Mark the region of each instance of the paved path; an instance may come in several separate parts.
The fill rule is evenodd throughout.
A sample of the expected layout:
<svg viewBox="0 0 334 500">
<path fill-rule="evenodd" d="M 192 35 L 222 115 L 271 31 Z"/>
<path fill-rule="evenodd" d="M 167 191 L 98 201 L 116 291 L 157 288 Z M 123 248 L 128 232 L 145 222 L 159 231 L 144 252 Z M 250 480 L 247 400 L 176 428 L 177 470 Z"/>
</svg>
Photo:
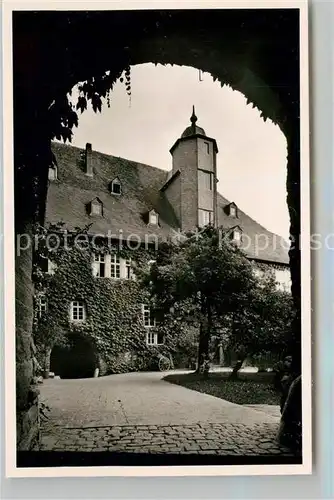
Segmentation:
<svg viewBox="0 0 334 500">
<path fill-rule="evenodd" d="M 201 453 L 250 455 L 271 454 L 289 454 L 288 450 L 279 446 L 275 441 L 279 423 L 279 417 L 248 407 L 237 405 L 215 397 L 194 391 L 163 381 L 164 373 L 151 372 L 115 375 L 93 379 L 69 380 L 47 380 L 41 387 L 41 395 L 51 408 L 50 419 L 43 425 L 43 450 L 94 451 L 143 451 L 161 453 Z"/>
</svg>

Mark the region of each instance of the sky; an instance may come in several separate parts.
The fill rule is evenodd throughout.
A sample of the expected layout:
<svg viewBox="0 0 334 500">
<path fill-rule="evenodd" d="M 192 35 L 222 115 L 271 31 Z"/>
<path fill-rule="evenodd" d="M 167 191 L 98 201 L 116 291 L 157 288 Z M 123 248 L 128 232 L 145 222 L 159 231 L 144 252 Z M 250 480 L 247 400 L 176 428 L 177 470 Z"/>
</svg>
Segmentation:
<svg viewBox="0 0 334 500">
<path fill-rule="evenodd" d="M 125 158 L 168 170 L 172 168 L 172 159 L 169 150 L 190 122 L 193 104 L 198 118 L 197 125 L 203 127 L 207 136 L 216 139 L 218 147 L 217 163 L 218 191 L 250 216 L 269 230 L 288 239 L 289 229 L 289 219 L 286 201 L 286 140 L 279 128 L 269 120 L 264 122 L 258 110 L 247 104 L 244 95 L 226 86 L 222 87 L 218 80 L 214 82 L 210 74 L 202 73 L 200 78 L 198 69 L 182 66 L 144 64 L 131 67 L 131 101 L 126 92 L 125 85 L 119 81 L 115 84 L 111 96 L 110 108 L 104 105 L 101 113 L 94 113 L 90 108 L 79 117 L 79 127 L 74 129 L 73 145 L 83 148 L 87 142 L 92 143 L 93 150 Z"/>
</svg>

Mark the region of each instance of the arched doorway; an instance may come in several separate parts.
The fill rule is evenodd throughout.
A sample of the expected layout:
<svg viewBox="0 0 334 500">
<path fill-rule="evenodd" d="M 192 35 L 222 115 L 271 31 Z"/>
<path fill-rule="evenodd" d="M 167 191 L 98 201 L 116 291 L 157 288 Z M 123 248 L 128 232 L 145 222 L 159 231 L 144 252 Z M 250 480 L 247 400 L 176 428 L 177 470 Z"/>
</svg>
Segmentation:
<svg viewBox="0 0 334 500">
<path fill-rule="evenodd" d="M 95 350 L 90 340 L 81 335 L 73 335 L 71 338 L 70 345 L 65 347 L 61 346 L 55 346 L 52 351 L 50 363 L 51 371 L 63 379 L 86 378 L 93 377 L 95 369 L 97 365 L 97 358 Z"/>
</svg>

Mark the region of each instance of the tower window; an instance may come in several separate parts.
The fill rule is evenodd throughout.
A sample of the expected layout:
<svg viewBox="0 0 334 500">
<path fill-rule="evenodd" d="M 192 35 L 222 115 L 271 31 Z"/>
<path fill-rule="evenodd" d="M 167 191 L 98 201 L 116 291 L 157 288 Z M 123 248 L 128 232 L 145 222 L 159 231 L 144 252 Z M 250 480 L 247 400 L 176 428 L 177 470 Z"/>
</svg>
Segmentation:
<svg viewBox="0 0 334 500">
<path fill-rule="evenodd" d="M 210 146 L 209 142 L 204 142 L 205 148 L 206 153 L 209 154 L 210 154 Z"/>
<path fill-rule="evenodd" d="M 80 301 L 75 301 L 71 302 L 71 317 L 72 321 L 76 321 L 81 322 L 79 321 L 84 321 L 86 317 L 86 311 L 84 302 Z"/>
<path fill-rule="evenodd" d="M 120 180 L 117 178 L 116 178 L 111 182 L 110 186 L 110 190 L 112 194 L 121 195 L 121 191 L 122 191 Z"/>
<path fill-rule="evenodd" d="M 210 224 L 213 224 L 214 220 L 213 213 L 213 211 L 206 210 L 202 209 L 199 209 L 198 214 L 198 221 L 199 227 L 204 227 Z"/>
<path fill-rule="evenodd" d="M 213 175 L 211 172 L 207 172 L 202 170 L 198 170 L 198 173 L 199 187 L 203 189 L 212 191 L 213 189 Z"/>
</svg>

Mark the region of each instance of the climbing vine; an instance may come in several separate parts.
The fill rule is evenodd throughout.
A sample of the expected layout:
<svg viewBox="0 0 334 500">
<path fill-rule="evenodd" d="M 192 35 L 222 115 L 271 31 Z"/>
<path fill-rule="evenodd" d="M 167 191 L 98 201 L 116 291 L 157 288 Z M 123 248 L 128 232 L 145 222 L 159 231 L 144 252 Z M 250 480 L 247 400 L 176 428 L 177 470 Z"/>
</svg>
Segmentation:
<svg viewBox="0 0 334 500">
<path fill-rule="evenodd" d="M 121 250 L 116 245 L 109 247 L 103 239 L 99 242 L 99 253 L 108 252 L 113 253 L 117 252 L 119 256 L 126 259 L 131 258 L 139 278 L 135 280 L 116 280 L 109 278 L 99 278 L 94 276 L 92 270 L 92 253 L 96 248 L 88 237 L 89 226 L 83 230 L 78 228 L 76 233 L 69 234 L 61 223 L 48 228 L 37 227 L 35 232 L 38 244 L 33 273 L 36 295 L 34 322 L 34 335 L 39 361 L 42 367 L 47 366 L 51 350 L 55 345 L 69 347 L 72 339 L 78 335 L 90 341 L 99 361 L 100 374 L 157 368 L 157 354 L 172 354 L 178 363 L 185 363 L 190 355 L 188 350 L 195 349 L 194 338 L 197 332 L 189 332 L 185 325 L 180 325 L 170 316 L 164 317 L 151 332 L 157 331 L 164 336 L 164 343 L 160 345 L 147 345 L 146 340 L 147 330 L 144 326 L 142 316 L 142 303 L 150 303 L 149 294 L 140 277 L 154 253 L 145 249 L 131 250 L 125 248 Z M 72 322 L 70 318 L 70 305 L 72 301 L 83 301 L 86 308 L 86 320 L 80 323 Z M 46 257 L 55 265 L 54 274 L 44 273 L 42 263 Z M 74 244 L 75 238 L 78 234 L 87 236 L 88 245 L 84 248 Z M 38 301 L 42 293 L 45 298 L 47 306 L 46 311 L 40 316 Z M 51 249 L 51 236 L 60 243 L 55 251 Z M 190 343 L 185 338 L 194 339 Z"/>
</svg>

